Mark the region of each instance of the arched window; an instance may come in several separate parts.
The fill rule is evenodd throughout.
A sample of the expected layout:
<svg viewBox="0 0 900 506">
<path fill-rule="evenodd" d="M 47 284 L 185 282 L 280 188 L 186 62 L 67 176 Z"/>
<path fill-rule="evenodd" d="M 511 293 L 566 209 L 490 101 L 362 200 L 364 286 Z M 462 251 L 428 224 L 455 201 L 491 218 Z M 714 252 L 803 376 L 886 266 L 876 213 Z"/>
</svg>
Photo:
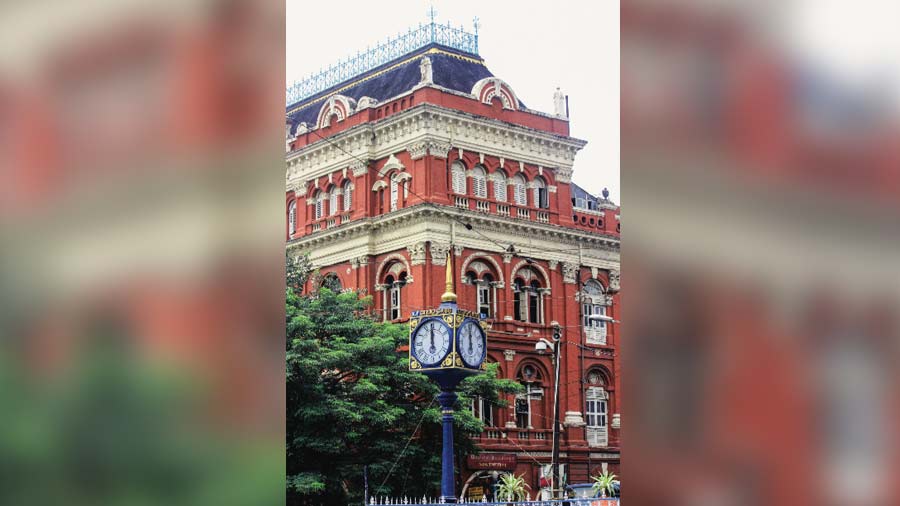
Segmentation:
<svg viewBox="0 0 900 506">
<path fill-rule="evenodd" d="M 496 299 L 497 284 L 495 281 L 495 276 L 486 262 L 477 260 L 469 264 L 466 276 L 469 284 L 474 286 L 476 291 L 476 306 L 479 313 L 484 314 L 486 318 L 493 318 L 496 311 L 495 305 Z"/>
<path fill-rule="evenodd" d="M 500 171 L 494 176 L 493 183 L 494 193 L 494 197 L 497 201 L 502 202 L 507 202 L 507 181 L 505 176 Z"/>
<path fill-rule="evenodd" d="M 342 284 L 338 276 L 334 273 L 328 273 L 323 279 L 321 287 L 323 288 L 327 288 L 335 293 L 340 293 L 343 289 Z"/>
<path fill-rule="evenodd" d="M 457 161 L 451 167 L 452 189 L 454 193 L 464 195 L 466 192 L 466 183 L 465 168 L 461 162 Z"/>
<path fill-rule="evenodd" d="M 534 180 L 534 205 L 539 208 L 548 208 L 549 206 L 548 191 L 547 186 L 543 178 L 539 177 Z"/>
<path fill-rule="evenodd" d="M 472 172 L 473 193 L 476 197 L 483 198 L 487 198 L 486 171 L 480 166 L 476 166 Z"/>
<path fill-rule="evenodd" d="M 518 174 L 512 178 L 513 192 L 516 205 L 525 206 L 527 205 L 527 198 L 526 183 L 525 178 L 520 174 Z"/>
<path fill-rule="evenodd" d="M 387 269 L 387 273 L 384 278 L 384 283 L 380 286 L 383 293 L 384 307 L 383 320 L 388 321 L 398 320 L 402 318 L 401 303 L 402 305 L 401 290 L 406 285 L 407 279 L 407 274 L 402 263 L 396 261 Z"/>
<path fill-rule="evenodd" d="M 329 215 L 333 215 L 337 213 L 339 208 L 338 207 L 338 193 L 335 187 L 332 186 L 329 190 Z"/>
<path fill-rule="evenodd" d="M 398 207 L 399 193 L 398 189 L 399 185 L 395 174 L 390 177 L 390 210 L 393 211 L 397 210 Z"/>
<path fill-rule="evenodd" d="M 289 221 L 289 234 L 292 235 L 296 232 L 296 201 L 292 200 L 289 205 L 288 219 Z"/>
<path fill-rule="evenodd" d="M 543 313 L 543 308 L 542 289 L 538 274 L 528 267 L 518 270 L 513 286 L 514 306 L 515 319 L 519 321 L 539 324 L 544 322 Z"/>
<path fill-rule="evenodd" d="M 476 395 L 472 400 L 471 405 L 471 410 L 473 417 L 482 421 L 485 427 L 496 427 L 494 413 L 495 409 L 490 400 Z M 488 363 L 494 363 L 486 357 L 485 362 Z"/>
<path fill-rule="evenodd" d="M 582 291 L 582 314 L 583 320 L 582 324 L 585 332 L 585 336 L 588 343 L 606 345 L 607 332 L 606 321 L 590 318 L 594 315 L 606 316 L 606 298 L 602 285 L 597 281 L 593 279 L 589 279 L 584 283 Z"/>
<path fill-rule="evenodd" d="M 321 219 L 323 215 L 324 197 L 324 193 L 320 191 L 317 191 L 313 198 L 315 202 L 315 220 Z"/>
<path fill-rule="evenodd" d="M 586 437 L 590 447 L 603 447 L 608 445 L 609 398 L 606 388 L 605 375 L 597 369 L 591 369 L 586 378 L 587 387 L 585 391 L 585 404 Z"/>
<path fill-rule="evenodd" d="M 346 181 L 343 185 L 343 207 L 344 211 L 348 211 L 352 209 L 352 185 L 350 181 Z"/>
<path fill-rule="evenodd" d="M 542 425 L 543 416 L 539 413 L 541 401 L 543 400 L 543 376 L 539 368 L 535 365 L 531 363 L 525 363 L 520 369 L 516 377 L 518 383 L 524 386 L 524 393 L 516 395 L 515 402 L 515 407 L 516 427 L 526 429 L 532 429 L 537 425 Z"/>
</svg>

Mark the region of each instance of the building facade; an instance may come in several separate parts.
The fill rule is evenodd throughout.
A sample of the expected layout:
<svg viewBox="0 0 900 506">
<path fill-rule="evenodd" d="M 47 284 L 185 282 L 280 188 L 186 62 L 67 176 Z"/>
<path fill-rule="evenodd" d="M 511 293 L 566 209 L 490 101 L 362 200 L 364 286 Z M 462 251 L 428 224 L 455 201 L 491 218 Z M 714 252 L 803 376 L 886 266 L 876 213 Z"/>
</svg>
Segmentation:
<svg viewBox="0 0 900 506">
<path fill-rule="evenodd" d="M 587 142 L 570 136 L 565 99 L 557 89 L 553 114 L 530 110 L 519 100 L 510 84 L 491 74 L 477 50 L 477 35 L 434 23 L 412 30 L 396 40 L 336 66 L 289 90 L 287 113 L 286 236 L 289 255 L 307 254 L 322 275 L 310 281 L 310 290 L 322 285 L 370 294 L 385 321 L 405 322 L 411 311 L 439 306 L 448 251 L 452 251 L 460 307 L 488 315 L 488 362 L 498 363 L 502 377 L 518 380 L 526 389 L 502 408 L 477 399 L 470 408 L 487 427 L 478 440 L 483 452 L 459 462 L 459 491 L 472 498 L 490 494 L 490 487 L 502 472 L 524 475 L 534 492 L 541 488 L 551 460 L 554 369 L 551 355 L 534 347 L 540 338 L 551 339 L 554 324 L 562 328 L 560 371 L 561 464 L 570 484 L 586 482 L 601 469 L 619 470 L 619 325 L 589 318 L 593 313 L 619 318 L 619 208 L 606 198 L 597 198 L 572 183 L 574 157 Z"/>
</svg>

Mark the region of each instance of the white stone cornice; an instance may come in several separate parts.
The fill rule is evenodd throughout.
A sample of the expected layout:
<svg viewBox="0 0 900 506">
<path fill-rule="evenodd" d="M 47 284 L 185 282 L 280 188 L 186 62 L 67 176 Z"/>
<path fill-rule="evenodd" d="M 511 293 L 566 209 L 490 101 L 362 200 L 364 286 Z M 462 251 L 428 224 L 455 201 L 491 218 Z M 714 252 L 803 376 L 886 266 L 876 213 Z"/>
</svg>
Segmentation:
<svg viewBox="0 0 900 506">
<path fill-rule="evenodd" d="M 491 153 L 499 157 L 547 167 L 558 167 L 557 177 L 570 178 L 575 155 L 587 142 L 578 139 L 505 122 L 431 104 L 422 104 L 378 121 L 361 124 L 329 137 L 328 141 L 320 140 L 289 153 L 287 157 L 287 176 L 310 179 L 340 170 L 357 160 L 380 159 L 397 152 L 415 147 L 424 142 L 429 155 L 446 158 L 452 138 L 452 147 L 479 153 Z"/>
<path fill-rule="evenodd" d="M 538 260 L 596 267 L 604 270 L 619 269 L 619 243 L 617 238 L 602 234 L 480 213 L 432 204 L 418 204 L 377 217 L 361 219 L 306 235 L 290 241 L 287 248 L 293 253 L 309 252 L 317 264 L 326 265 L 343 262 L 368 255 L 379 255 L 405 249 L 419 242 L 432 242 L 432 258 L 438 263 L 444 262 L 451 239 L 451 229 L 457 220 L 464 219 L 477 228 L 479 232 L 457 229 L 453 238 L 454 245 L 477 251 L 502 255 L 507 263 L 513 261 L 513 255 L 505 252 L 505 245 L 513 244 L 527 256 Z M 581 245 L 581 256 L 577 253 Z"/>
<path fill-rule="evenodd" d="M 354 160 L 348 165 L 354 177 L 358 177 L 363 175 L 367 172 L 368 168 L 368 164 L 362 161 L 358 160 Z"/>
</svg>

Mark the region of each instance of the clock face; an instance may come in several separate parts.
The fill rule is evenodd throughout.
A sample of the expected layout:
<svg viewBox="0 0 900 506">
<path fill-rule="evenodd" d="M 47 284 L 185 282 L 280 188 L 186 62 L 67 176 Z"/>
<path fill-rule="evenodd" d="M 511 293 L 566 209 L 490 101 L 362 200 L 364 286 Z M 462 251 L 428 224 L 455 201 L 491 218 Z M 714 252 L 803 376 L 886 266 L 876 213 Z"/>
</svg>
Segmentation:
<svg viewBox="0 0 900 506">
<path fill-rule="evenodd" d="M 412 341 L 414 356 L 426 367 L 431 367 L 436 365 L 446 356 L 450 349 L 451 343 L 451 335 L 449 327 L 441 322 L 439 319 L 426 320 L 426 321 L 419 326 L 414 335 Z"/>
<path fill-rule="evenodd" d="M 457 350 L 465 364 L 469 367 L 474 368 L 480 367 L 485 357 L 486 349 L 486 339 L 484 331 L 476 321 L 472 320 L 466 320 L 457 330 Z"/>
</svg>

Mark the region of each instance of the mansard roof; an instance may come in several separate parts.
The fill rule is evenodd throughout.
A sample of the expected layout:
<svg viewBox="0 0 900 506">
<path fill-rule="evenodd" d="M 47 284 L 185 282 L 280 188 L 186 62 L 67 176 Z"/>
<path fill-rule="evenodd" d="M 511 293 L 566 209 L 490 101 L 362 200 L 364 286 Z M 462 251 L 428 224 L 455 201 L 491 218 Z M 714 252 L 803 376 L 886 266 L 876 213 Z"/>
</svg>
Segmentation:
<svg viewBox="0 0 900 506">
<path fill-rule="evenodd" d="M 607 198 L 595 196 L 573 182 L 570 184 L 571 192 L 571 196 L 573 199 L 580 198 L 584 199 L 588 202 L 593 202 L 593 208 L 598 209 L 602 204 L 615 205 L 614 203 Z"/>
<path fill-rule="evenodd" d="M 294 126 L 300 123 L 314 125 L 323 102 L 327 97 L 338 94 L 357 100 L 363 97 L 371 97 L 381 102 L 412 90 L 421 81 L 420 66 L 420 57 L 427 55 L 432 63 L 433 81 L 435 85 L 469 95 L 476 83 L 485 78 L 494 77 L 480 56 L 456 50 L 443 45 L 434 43 L 413 51 L 371 70 L 289 106 L 287 110 L 288 122 Z M 519 101 L 519 108 L 526 107 Z"/>
</svg>

